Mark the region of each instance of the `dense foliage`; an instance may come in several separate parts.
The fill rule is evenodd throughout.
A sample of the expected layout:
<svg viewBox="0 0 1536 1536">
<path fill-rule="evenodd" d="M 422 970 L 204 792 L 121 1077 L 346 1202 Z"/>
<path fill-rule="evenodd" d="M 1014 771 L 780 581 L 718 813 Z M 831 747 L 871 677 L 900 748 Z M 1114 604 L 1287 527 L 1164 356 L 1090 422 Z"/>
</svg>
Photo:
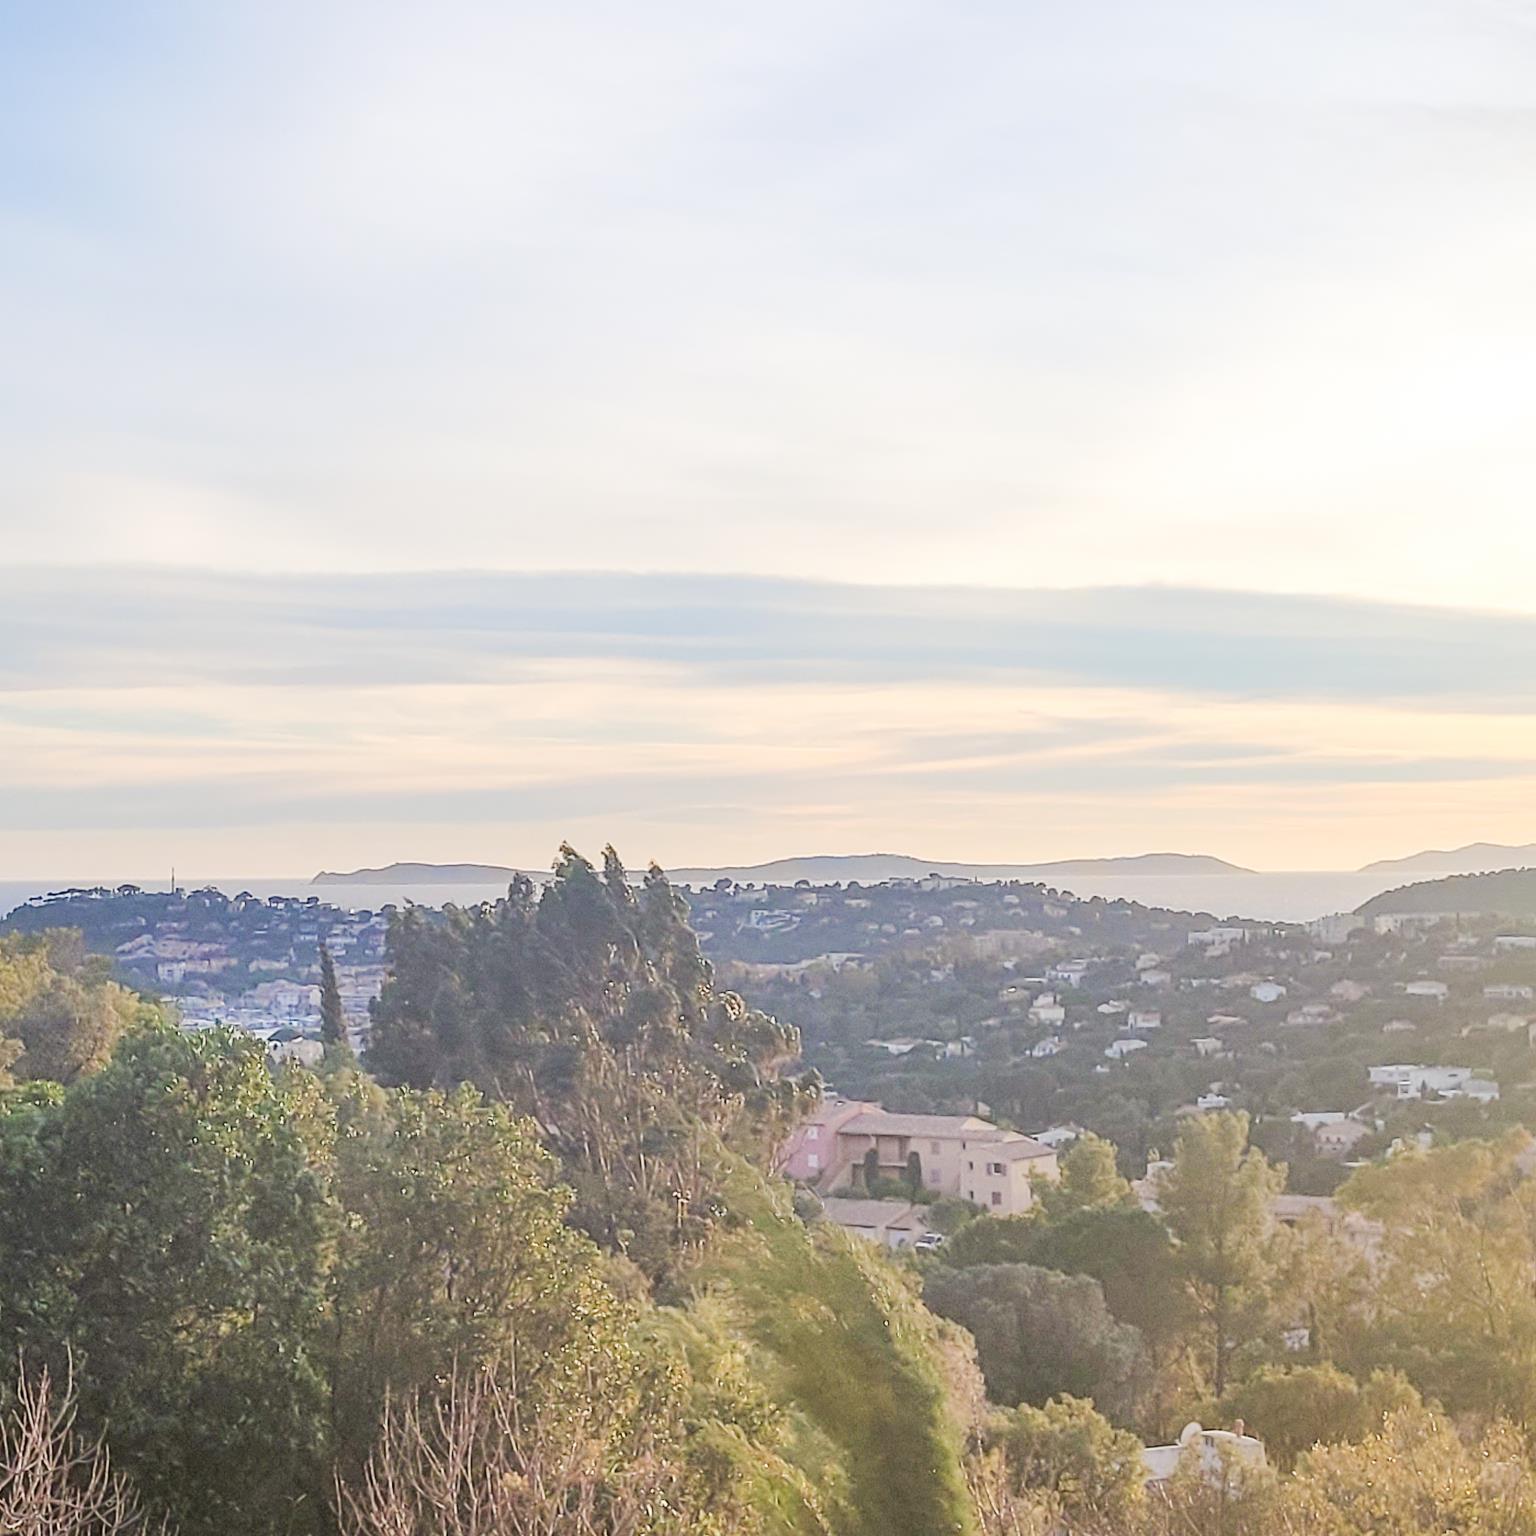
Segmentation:
<svg viewBox="0 0 1536 1536">
<path fill-rule="evenodd" d="M 162 1515 L 188 1536 L 1040 1536 L 1063 1531 L 1101 1536 L 1536 1535 L 1536 1486 L 1528 1444 L 1536 1417 L 1536 1207 L 1525 1135 L 1406 1150 L 1350 1174 L 1327 1218 L 1279 1219 L 1283 1175 L 1235 1113 L 1182 1116 L 1169 1160 L 1133 1190 L 1107 1141 L 1082 1136 L 1027 1216 L 995 1219 L 952 1205 L 957 1229 L 937 1254 L 901 1261 L 841 1233 L 769 1176 L 775 1146 L 816 1086 L 782 1078 L 795 1033 L 714 984 L 679 898 L 657 871 L 636 890 L 611 852 L 600 871 L 565 849 L 550 886 L 474 910 L 400 914 L 370 1054 L 360 1066 L 333 1026 L 320 1070 L 275 1069 L 260 1044 L 234 1032 L 181 1033 L 56 933 L 0 944 L 0 1019 L 11 1077 L 0 1093 L 0 1521 L 61 1536 L 148 1529 Z M 1146 1485 L 1141 1442 L 1171 1439 L 1188 1419 L 1245 1424 L 1269 1446 L 1268 1467 L 1187 1457 L 1167 1483 Z"/>
<path fill-rule="evenodd" d="M 605 1246 L 626 1254 L 653 1276 L 665 1272 L 679 1248 L 697 1247 L 723 1214 L 720 1189 L 710 1176 L 708 1148 L 716 1138 L 764 1162 L 811 1090 L 779 1077 L 778 1069 L 798 1053 L 795 1032 L 715 986 L 681 899 L 655 868 L 637 893 L 611 848 L 600 871 L 566 847 L 550 882 L 537 895 L 527 879 L 515 881 L 504 900 L 472 909 L 449 908 L 440 918 L 413 908 L 398 918 L 391 935 L 392 974 L 376 1006 L 369 1063 L 383 1080 L 418 1087 L 470 1083 L 538 1120 L 577 1196 L 574 1220 Z"/>
</svg>

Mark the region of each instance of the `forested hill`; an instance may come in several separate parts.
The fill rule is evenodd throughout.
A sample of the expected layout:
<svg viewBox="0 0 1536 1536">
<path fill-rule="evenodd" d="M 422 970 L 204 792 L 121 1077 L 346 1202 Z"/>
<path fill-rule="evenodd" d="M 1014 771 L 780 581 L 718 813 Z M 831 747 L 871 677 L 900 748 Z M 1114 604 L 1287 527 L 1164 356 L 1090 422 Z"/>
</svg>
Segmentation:
<svg viewBox="0 0 1536 1536">
<path fill-rule="evenodd" d="M 1480 874 L 1456 875 L 1401 887 L 1378 895 L 1357 909 L 1358 915 L 1369 918 L 1387 914 L 1507 915 L 1511 917 L 1536 916 L 1536 867 Z"/>
</svg>

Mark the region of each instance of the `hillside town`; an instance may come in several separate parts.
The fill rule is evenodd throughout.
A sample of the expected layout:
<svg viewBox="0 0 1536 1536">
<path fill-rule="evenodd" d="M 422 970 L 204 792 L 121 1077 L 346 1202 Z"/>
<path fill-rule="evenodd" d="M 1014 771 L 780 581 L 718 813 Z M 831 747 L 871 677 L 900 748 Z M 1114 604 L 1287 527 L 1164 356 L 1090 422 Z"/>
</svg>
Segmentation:
<svg viewBox="0 0 1536 1536">
<path fill-rule="evenodd" d="M 293 1055 L 293 1042 L 319 1034 L 321 950 L 331 953 L 349 1033 L 359 1048 L 366 1043 L 369 1006 L 383 985 L 390 909 L 346 912 L 315 897 L 228 895 L 213 888 L 153 892 L 127 885 L 66 890 L 34 898 L 7 916 L 0 929 L 25 933 L 57 928 L 77 929 L 91 951 L 109 957 L 123 981 L 175 1003 L 184 1028 L 200 1029 L 226 1023 L 273 1043 L 277 1054 Z"/>
</svg>

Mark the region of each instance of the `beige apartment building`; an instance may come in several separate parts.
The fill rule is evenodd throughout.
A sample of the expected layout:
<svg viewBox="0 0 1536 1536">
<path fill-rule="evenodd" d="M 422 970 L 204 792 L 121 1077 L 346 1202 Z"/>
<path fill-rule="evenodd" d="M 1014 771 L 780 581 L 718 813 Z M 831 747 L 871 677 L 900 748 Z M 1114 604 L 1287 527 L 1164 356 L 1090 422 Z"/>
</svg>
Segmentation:
<svg viewBox="0 0 1536 1536">
<path fill-rule="evenodd" d="M 915 1153 L 920 1186 L 934 1195 L 967 1199 L 993 1215 L 1017 1215 L 1034 1204 L 1034 1184 L 1060 1177 L 1055 1151 L 1018 1132 L 1004 1130 L 979 1117 L 893 1113 L 869 1102 L 830 1099 L 793 1134 L 780 1160 L 783 1173 L 825 1192 L 863 1190 L 867 1154 L 873 1149 L 883 1179 L 908 1179 Z"/>
</svg>

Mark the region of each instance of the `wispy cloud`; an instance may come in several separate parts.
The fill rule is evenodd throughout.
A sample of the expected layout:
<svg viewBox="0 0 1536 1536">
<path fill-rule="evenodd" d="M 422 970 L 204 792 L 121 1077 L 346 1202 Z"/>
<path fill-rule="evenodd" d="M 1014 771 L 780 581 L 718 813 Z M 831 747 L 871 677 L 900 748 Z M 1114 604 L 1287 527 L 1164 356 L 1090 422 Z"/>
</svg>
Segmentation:
<svg viewBox="0 0 1536 1536">
<path fill-rule="evenodd" d="M 12 569 L 0 575 L 0 853 L 13 869 L 112 856 L 158 867 L 167 848 L 198 848 L 206 865 L 300 869 L 406 855 L 538 860 L 561 835 L 615 836 L 677 864 L 774 854 L 789 848 L 919 847 L 1021 859 L 1183 844 L 1259 863 L 1331 862 L 1396 850 L 1381 821 L 1414 816 L 1448 838 L 1522 828 L 1536 785 L 1536 620 L 1229 592 L 1147 589 L 1020 592 L 608 574 L 246 577 L 192 571 Z"/>
</svg>

